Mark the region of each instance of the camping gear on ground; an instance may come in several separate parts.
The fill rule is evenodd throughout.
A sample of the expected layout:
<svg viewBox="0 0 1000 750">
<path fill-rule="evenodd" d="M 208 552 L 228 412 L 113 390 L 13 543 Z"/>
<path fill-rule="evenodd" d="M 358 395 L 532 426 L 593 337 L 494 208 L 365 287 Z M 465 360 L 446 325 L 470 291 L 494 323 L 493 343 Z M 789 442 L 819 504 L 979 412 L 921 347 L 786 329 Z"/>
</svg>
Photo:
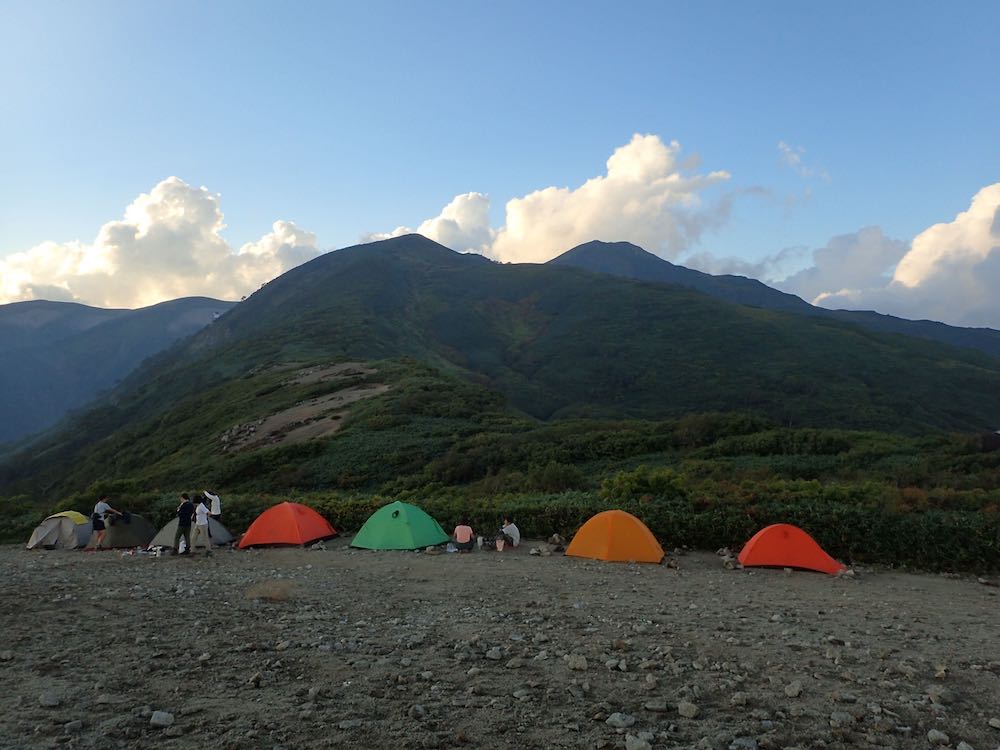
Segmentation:
<svg viewBox="0 0 1000 750">
<path fill-rule="evenodd" d="M 238 544 L 238 548 L 243 549 L 256 546 L 303 545 L 336 536 L 338 532 L 315 510 L 299 503 L 283 502 L 264 511 L 254 520 Z"/>
<path fill-rule="evenodd" d="M 72 549 L 85 546 L 90 538 L 93 530 L 92 522 L 84 515 L 75 511 L 65 511 L 48 516 L 34 530 L 27 544 L 27 549 L 34 549 L 38 548 L 51 549 L 61 548 L 66 549 Z"/>
<path fill-rule="evenodd" d="M 175 536 L 179 520 L 175 517 L 160 530 L 149 544 L 149 548 L 161 547 L 173 549 Z M 232 543 L 235 539 L 234 535 L 220 522 L 213 518 L 209 518 L 209 525 L 212 545 L 218 546 Z M 181 539 L 181 544 L 185 543 Z"/>
<path fill-rule="evenodd" d="M 810 535 L 798 527 L 788 524 L 773 524 L 759 531 L 747 542 L 738 556 L 739 563 L 744 566 L 795 568 L 816 571 L 834 575 L 847 568 L 828 555 Z"/>
<path fill-rule="evenodd" d="M 384 506 L 376 511 L 368 518 L 351 543 L 352 547 L 376 550 L 415 550 L 448 542 L 449 538 L 438 522 L 419 507 L 403 502 L 397 501 Z"/>
<path fill-rule="evenodd" d="M 641 520 L 631 514 L 621 510 L 609 510 L 597 514 L 591 518 L 579 529 L 564 553 L 568 556 L 574 556 L 608 561 L 631 562 L 660 563 L 664 557 L 663 549 L 654 536 Z"/>
<path fill-rule="evenodd" d="M 110 515 L 105 521 L 107 531 L 102 543 L 101 548 L 111 548 L 146 547 L 156 534 L 156 529 L 149 521 L 142 516 L 131 513 L 124 513 L 120 516 Z M 93 547 L 96 540 L 96 535 L 92 535 L 87 547 Z"/>
</svg>

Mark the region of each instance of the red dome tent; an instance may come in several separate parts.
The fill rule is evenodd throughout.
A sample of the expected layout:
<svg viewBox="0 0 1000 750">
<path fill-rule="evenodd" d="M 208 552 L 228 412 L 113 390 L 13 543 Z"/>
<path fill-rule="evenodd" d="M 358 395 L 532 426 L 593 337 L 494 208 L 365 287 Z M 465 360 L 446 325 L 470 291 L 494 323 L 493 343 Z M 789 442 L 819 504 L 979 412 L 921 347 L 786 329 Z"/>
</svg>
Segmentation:
<svg viewBox="0 0 1000 750">
<path fill-rule="evenodd" d="M 250 526 L 237 546 L 241 549 L 256 546 L 279 545 L 304 545 L 319 540 L 336 536 L 338 532 L 316 511 L 299 503 L 283 502 L 268 509 L 259 515 Z"/>
<path fill-rule="evenodd" d="M 787 524 L 775 524 L 766 527 L 755 534 L 744 546 L 738 557 L 739 562 L 746 567 L 756 566 L 767 567 L 787 567 L 818 571 L 833 575 L 845 569 L 843 565 L 828 555 L 811 536 L 798 527 Z"/>
</svg>

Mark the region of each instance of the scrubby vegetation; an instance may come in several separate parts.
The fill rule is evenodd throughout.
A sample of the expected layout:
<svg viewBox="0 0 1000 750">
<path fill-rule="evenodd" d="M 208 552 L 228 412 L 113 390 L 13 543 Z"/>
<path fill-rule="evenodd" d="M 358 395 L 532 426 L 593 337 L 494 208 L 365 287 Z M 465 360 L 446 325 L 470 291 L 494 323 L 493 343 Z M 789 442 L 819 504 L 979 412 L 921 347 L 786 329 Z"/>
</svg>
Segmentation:
<svg viewBox="0 0 1000 750">
<path fill-rule="evenodd" d="M 887 433 L 781 427 L 766 418 L 747 414 L 698 414 L 670 420 L 575 420 L 543 422 L 511 412 L 496 393 L 407 360 L 378 363 L 377 373 L 325 384 L 291 385 L 288 369 L 260 371 L 219 392 L 210 391 L 177 404 L 169 418 L 137 424 L 83 453 L 75 465 L 63 467 L 47 492 L 31 488 L 47 471 L 44 457 L 59 454 L 58 445 L 37 454 L 18 495 L 3 500 L 3 538 L 21 542 L 45 513 L 70 508 L 87 512 L 101 492 L 159 525 L 172 518 L 178 492 L 211 486 L 224 492 L 227 525 L 240 532 L 268 505 L 287 498 L 313 506 L 339 528 L 353 532 L 380 505 L 396 498 L 419 503 L 447 526 L 467 515 L 476 527 L 492 531 L 502 513 L 513 513 L 527 535 L 570 534 L 595 511 L 617 506 L 639 515 L 666 545 L 711 549 L 739 545 L 764 524 L 785 521 L 806 527 L 832 553 L 848 561 L 912 565 L 932 569 L 982 569 L 1000 566 L 1000 451 L 985 451 L 978 436 L 940 434 L 915 438 Z M 392 389 L 378 398 L 354 404 L 342 431 L 330 439 L 232 454 L 222 451 L 218 437 L 230 423 L 286 406 L 295 400 L 366 382 L 390 383 Z"/>
</svg>

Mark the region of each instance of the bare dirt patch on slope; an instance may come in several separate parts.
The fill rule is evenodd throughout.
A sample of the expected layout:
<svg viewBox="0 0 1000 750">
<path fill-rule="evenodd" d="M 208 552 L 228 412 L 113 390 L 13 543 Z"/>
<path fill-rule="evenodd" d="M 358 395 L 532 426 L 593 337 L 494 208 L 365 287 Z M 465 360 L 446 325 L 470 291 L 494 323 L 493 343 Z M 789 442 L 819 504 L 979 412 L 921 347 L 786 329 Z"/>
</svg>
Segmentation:
<svg viewBox="0 0 1000 750">
<path fill-rule="evenodd" d="M 363 382 L 342 388 L 331 393 L 304 400 L 290 407 L 254 421 L 233 426 L 221 435 L 220 442 L 225 452 L 257 449 L 261 447 L 292 444 L 333 435 L 340 429 L 351 405 L 361 400 L 372 398 L 387 392 L 392 387 L 386 384 Z M 344 382 L 374 374 L 375 370 L 360 363 L 351 362 L 327 366 L 317 366 L 298 370 L 287 384 L 297 386 Z"/>
</svg>

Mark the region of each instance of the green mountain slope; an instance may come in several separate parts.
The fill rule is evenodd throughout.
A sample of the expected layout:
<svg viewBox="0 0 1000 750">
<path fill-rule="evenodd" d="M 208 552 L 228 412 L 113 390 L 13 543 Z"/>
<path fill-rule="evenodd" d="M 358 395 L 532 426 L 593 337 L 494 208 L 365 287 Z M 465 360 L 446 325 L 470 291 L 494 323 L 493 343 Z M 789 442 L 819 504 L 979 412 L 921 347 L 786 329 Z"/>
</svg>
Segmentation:
<svg viewBox="0 0 1000 750">
<path fill-rule="evenodd" d="M 909 320 L 870 311 L 831 310 L 814 306 L 795 296 L 770 287 L 754 279 L 733 275 L 713 275 L 676 265 L 627 242 L 610 243 L 594 241 L 576 247 L 550 261 L 551 265 L 567 266 L 632 279 L 685 286 L 726 301 L 773 310 L 792 312 L 855 324 L 876 331 L 902 334 L 978 350 L 1000 357 L 1000 331 L 984 328 L 955 327 L 929 320 Z"/>
<path fill-rule="evenodd" d="M 186 298 L 135 310 L 105 310 L 76 304 L 38 301 L 0 306 L 0 353 L 6 366 L 0 369 L 0 443 L 13 441 L 51 426 L 72 409 L 82 407 L 100 393 L 113 387 L 145 359 L 201 329 L 234 304 L 205 298 Z"/>
<path fill-rule="evenodd" d="M 1000 424 L 1000 359 L 913 338 L 881 334 L 837 322 L 728 304 L 683 288 L 623 280 L 565 267 L 497 265 L 477 256 L 459 254 L 413 235 L 327 254 L 280 277 L 196 335 L 147 361 L 97 406 L 0 464 L 0 494 L 45 486 L 60 491 L 101 478 L 142 477 L 166 487 L 192 472 L 238 486 L 267 475 L 269 487 L 350 486 L 350 464 L 374 454 L 387 470 L 382 482 L 414 461 L 426 463 L 462 436 L 511 419 L 629 418 L 660 419 L 707 411 L 757 413 L 784 427 L 815 426 L 919 432 L 938 429 L 979 430 Z M 321 420 L 343 419 L 344 430 L 291 446 L 266 441 L 227 451 L 225 435 L 248 435 L 273 417 L 359 387 L 384 389 L 351 406 L 322 409 L 287 426 L 308 433 Z M 299 372 L 337 362 L 383 360 L 371 373 L 313 382 Z M 351 435 L 358 445 L 337 458 Z"/>
</svg>

